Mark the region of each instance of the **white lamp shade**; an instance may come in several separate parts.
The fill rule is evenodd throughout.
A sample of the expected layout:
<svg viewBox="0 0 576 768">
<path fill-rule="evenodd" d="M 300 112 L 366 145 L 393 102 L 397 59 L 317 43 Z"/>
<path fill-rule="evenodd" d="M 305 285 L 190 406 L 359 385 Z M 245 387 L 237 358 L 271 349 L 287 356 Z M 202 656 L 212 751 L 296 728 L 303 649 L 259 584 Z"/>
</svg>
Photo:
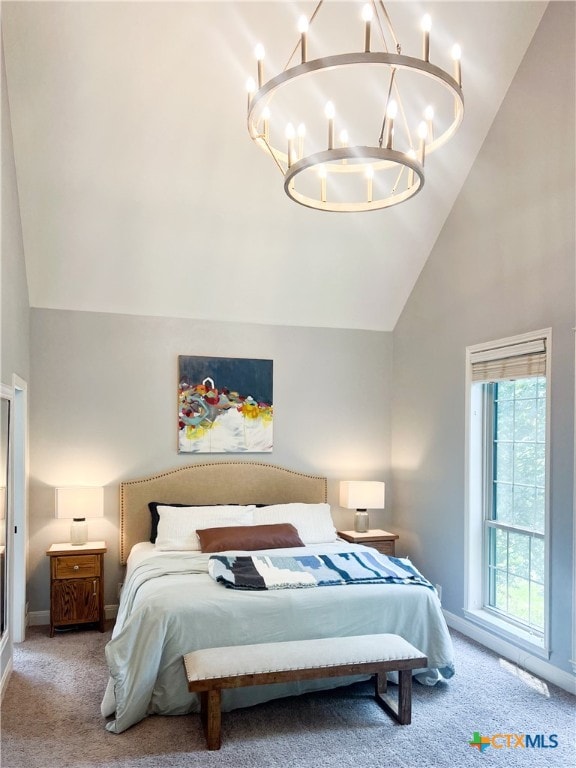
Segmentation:
<svg viewBox="0 0 576 768">
<path fill-rule="evenodd" d="M 378 481 L 340 481 L 340 506 L 349 509 L 384 509 L 385 505 L 385 483 Z"/>
<path fill-rule="evenodd" d="M 55 488 L 55 495 L 56 502 L 55 509 L 55 517 L 62 519 L 85 518 L 103 517 L 104 513 L 103 496 L 103 487 L 70 487 L 68 488 Z"/>
</svg>

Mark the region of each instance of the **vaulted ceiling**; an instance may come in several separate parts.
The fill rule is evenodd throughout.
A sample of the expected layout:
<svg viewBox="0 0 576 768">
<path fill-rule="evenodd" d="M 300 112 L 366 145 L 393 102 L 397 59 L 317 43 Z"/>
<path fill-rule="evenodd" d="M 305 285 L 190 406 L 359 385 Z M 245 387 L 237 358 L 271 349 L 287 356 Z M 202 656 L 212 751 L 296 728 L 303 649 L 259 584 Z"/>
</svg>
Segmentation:
<svg viewBox="0 0 576 768">
<path fill-rule="evenodd" d="M 258 40 L 284 64 L 296 42 L 295 25 L 301 12 L 310 15 L 316 3 L 262 2 L 134 2 L 2 2 L 2 31 L 22 228 L 31 306 L 38 307 L 275 324 L 382 330 L 392 330 L 469 172 L 547 5 L 539 2 L 400 2 L 386 4 L 394 26 L 406 33 L 403 52 L 420 56 L 420 18 L 425 11 L 433 16 L 431 60 L 440 59 L 455 39 L 461 44 L 465 118 L 454 139 L 426 160 L 426 186 L 414 199 L 389 209 L 366 213 L 343 214 L 314 211 L 288 201 L 276 166 L 251 142 L 246 129 L 246 77 L 254 73 L 253 48 Z M 330 25 L 339 36 L 355 25 L 362 3 L 336 2 Z"/>
</svg>

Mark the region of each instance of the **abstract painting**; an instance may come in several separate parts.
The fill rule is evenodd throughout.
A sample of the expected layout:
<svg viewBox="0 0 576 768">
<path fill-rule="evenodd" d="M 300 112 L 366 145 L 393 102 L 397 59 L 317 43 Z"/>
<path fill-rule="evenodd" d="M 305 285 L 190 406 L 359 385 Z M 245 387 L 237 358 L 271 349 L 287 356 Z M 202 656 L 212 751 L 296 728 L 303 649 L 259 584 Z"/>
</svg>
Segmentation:
<svg viewBox="0 0 576 768">
<path fill-rule="evenodd" d="M 179 356 L 178 417 L 178 453 L 250 453 L 271 452 L 273 447 L 273 360 L 192 356 Z"/>
</svg>

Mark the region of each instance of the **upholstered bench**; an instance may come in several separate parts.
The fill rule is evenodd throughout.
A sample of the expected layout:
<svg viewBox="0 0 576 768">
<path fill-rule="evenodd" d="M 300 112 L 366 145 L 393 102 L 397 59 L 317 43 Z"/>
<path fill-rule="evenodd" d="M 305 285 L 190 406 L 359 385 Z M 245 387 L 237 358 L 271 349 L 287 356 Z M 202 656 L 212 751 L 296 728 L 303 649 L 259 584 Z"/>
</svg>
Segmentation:
<svg viewBox="0 0 576 768">
<path fill-rule="evenodd" d="M 382 708 L 401 724 L 410 724 L 411 717 L 412 669 L 427 667 L 427 659 L 424 654 L 401 637 L 392 633 L 356 636 L 324 638 L 204 649 L 188 653 L 183 656 L 189 691 L 200 693 L 202 722 L 209 750 L 218 750 L 221 744 L 221 689 L 331 677 L 364 675 L 375 675 L 375 698 Z M 387 671 L 397 671 L 399 675 L 398 695 L 395 701 L 387 693 Z"/>
</svg>

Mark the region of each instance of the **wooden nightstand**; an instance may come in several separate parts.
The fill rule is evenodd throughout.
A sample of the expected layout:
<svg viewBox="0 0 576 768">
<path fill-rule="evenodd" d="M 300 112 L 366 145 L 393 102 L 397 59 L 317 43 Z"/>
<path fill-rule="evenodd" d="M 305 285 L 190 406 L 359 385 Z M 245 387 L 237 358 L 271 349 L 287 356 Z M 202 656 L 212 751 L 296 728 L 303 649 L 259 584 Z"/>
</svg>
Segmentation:
<svg viewBox="0 0 576 768">
<path fill-rule="evenodd" d="M 338 535 L 343 539 L 350 542 L 364 544 L 375 549 L 381 553 L 387 555 L 395 556 L 395 542 L 400 536 L 380 529 L 372 529 L 362 534 L 352 530 L 342 531 L 337 531 Z"/>
<path fill-rule="evenodd" d="M 77 546 L 65 543 L 53 544 L 46 553 L 50 558 L 50 573 L 51 577 L 50 596 L 50 636 L 54 637 L 55 627 L 89 623 L 98 623 L 100 632 L 104 632 L 104 554 L 107 550 L 105 541 L 96 541 Z"/>
</svg>

